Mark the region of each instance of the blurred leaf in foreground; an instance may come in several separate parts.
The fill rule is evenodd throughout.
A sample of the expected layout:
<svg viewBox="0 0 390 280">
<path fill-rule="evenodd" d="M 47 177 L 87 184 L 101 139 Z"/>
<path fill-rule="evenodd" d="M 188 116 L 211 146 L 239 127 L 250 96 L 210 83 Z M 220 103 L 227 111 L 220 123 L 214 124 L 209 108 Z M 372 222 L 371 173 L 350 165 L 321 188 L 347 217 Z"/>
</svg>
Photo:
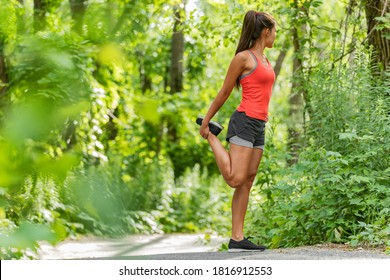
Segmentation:
<svg viewBox="0 0 390 280">
<path fill-rule="evenodd" d="M 52 243 L 56 243 L 57 237 L 55 233 L 51 231 L 50 227 L 47 225 L 38 224 L 34 224 L 29 222 L 25 222 L 20 225 L 16 230 L 7 235 L 0 236 L 0 246 L 5 247 L 10 247 L 19 249 L 34 248 L 38 241 L 44 240 Z"/>
</svg>

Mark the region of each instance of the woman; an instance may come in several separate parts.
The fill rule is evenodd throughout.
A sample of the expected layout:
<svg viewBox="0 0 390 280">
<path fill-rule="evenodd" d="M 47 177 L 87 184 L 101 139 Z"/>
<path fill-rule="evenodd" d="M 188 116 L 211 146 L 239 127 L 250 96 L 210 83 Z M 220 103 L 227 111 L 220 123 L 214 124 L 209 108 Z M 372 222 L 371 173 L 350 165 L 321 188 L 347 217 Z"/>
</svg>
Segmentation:
<svg viewBox="0 0 390 280">
<path fill-rule="evenodd" d="M 255 245 L 243 236 L 244 222 L 250 191 L 262 157 L 264 146 L 264 134 L 265 124 L 268 118 L 268 108 L 275 76 L 273 69 L 264 53 L 264 48 L 272 48 L 276 35 L 276 24 L 274 19 L 269 13 L 250 11 L 245 14 L 241 35 L 235 56 L 231 62 L 223 85 L 204 118 L 200 117 L 196 120 L 200 127 L 200 133 L 202 137 L 208 140 L 214 154 L 217 164 L 222 175 L 229 186 L 235 189 L 232 204 L 232 234 L 229 243 L 229 252 L 242 251 L 262 251 L 266 247 Z M 226 139 L 230 144 L 230 149 L 228 153 L 217 137 L 223 128 L 220 124 L 210 121 L 229 97 L 235 85 L 242 88 L 242 100 L 236 111 L 232 115 L 230 120 Z"/>
</svg>

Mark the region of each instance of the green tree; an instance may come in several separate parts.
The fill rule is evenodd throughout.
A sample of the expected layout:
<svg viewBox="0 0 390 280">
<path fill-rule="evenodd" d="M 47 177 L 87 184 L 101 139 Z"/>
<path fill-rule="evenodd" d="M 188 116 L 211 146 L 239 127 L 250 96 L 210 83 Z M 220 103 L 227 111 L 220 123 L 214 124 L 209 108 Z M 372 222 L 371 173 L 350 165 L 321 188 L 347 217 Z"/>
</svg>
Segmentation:
<svg viewBox="0 0 390 280">
<path fill-rule="evenodd" d="M 380 65 L 380 69 L 377 69 L 381 72 L 385 72 L 389 68 L 390 58 L 390 37 L 389 39 L 390 27 L 389 21 L 390 15 L 390 6 L 388 1 L 382 0 L 367 0 L 363 2 L 366 14 L 367 28 L 367 35 L 369 44 L 373 47 L 374 51 L 372 58 L 372 65 Z"/>
</svg>

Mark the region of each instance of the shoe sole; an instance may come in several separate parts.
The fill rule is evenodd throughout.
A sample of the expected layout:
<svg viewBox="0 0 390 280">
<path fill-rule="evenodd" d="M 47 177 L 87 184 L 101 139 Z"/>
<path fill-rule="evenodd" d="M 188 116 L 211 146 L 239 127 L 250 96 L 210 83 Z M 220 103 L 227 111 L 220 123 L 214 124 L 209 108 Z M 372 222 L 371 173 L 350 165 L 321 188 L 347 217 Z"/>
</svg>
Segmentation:
<svg viewBox="0 0 390 280">
<path fill-rule="evenodd" d="M 217 127 L 222 130 L 224 129 L 224 127 L 218 123 L 213 121 L 210 121 L 211 124 Z"/>
<path fill-rule="evenodd" d="M 230 253 L 245 252 L 261 252 L 265 250 L 266 249 L 228 249 L 229 254 Z"/>
<path fill-rule="evenodd" d="M 210 121 L 209 124 L 211 124 L 217 127 L 222 130 L 224 129 L 224 127 L 218 123 L 213 121 Z M 202 124 L 202 121 L 204 117 L 199 116 L 196 121 L 197 124 L 200 125 Z"/>
</svg>

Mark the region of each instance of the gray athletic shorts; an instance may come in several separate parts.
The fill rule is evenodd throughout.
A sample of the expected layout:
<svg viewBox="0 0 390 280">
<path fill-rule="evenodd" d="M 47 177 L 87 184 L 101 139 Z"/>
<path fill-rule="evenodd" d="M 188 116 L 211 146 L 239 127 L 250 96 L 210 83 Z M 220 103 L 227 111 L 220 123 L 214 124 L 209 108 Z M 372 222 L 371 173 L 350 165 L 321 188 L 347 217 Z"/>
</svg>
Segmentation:
<svg viewBox="0 0 390 280">
<path fill-rule="evenodd" d="M 265 138 L 265 121 L 254 118 L 248 116 L 243 112 L 235 111 L 232 115 L 229 122 L 227 135 L 226 140 L 231 143 L 241 146 L 253 148 L 259 148 L 264 150 Z"/>
</svg>

